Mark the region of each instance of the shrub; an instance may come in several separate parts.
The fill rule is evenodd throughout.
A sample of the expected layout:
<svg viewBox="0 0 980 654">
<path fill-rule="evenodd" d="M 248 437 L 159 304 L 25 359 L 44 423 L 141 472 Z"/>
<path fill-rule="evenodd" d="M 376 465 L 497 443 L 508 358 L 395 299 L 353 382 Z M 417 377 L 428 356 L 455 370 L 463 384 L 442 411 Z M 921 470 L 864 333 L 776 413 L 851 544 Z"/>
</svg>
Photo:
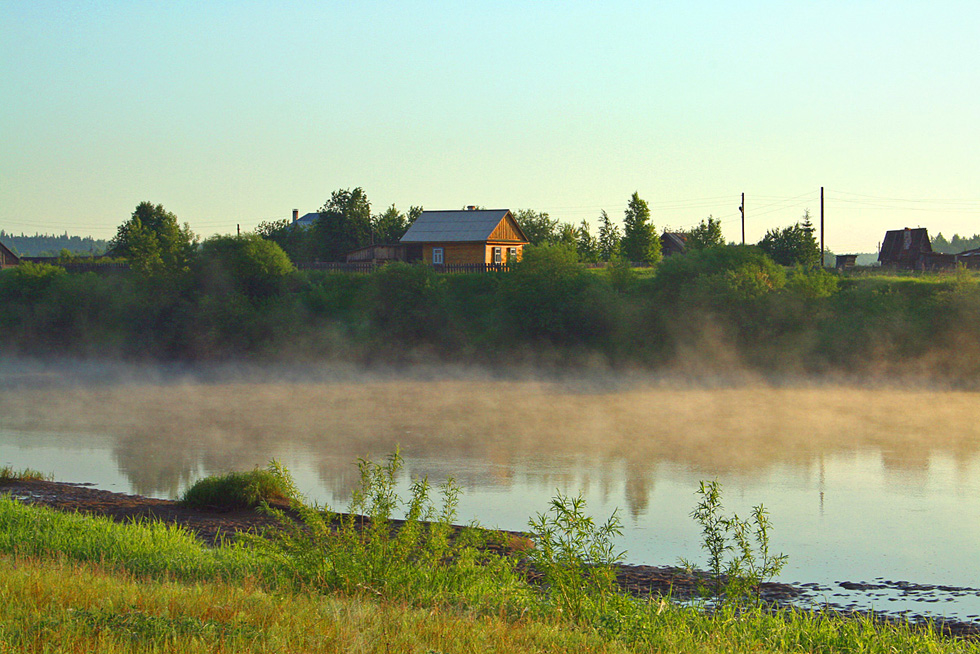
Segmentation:
<svg viewBox="0 0 980 654">
<path fill-rule="evenodd" d="M 702 527 L 702 548 L 709 554 L 709 568 L 714 584 L 715 595 L 724 595 L 726 602 L 743 603 L 752 598 L 758 598 L 759 584 L 777 575 L 786 563 L 788 557 L 783 554 L 772 555 L 769 550 L 769 535 L 770 525 L 767 512 L 761 504 L 753 507 L 751 521 L 742 519 L 736 514 L 726 516 L 722 514 L 721 487 L 717 481 L 706 482 L 702 481 L 698 493 L 701 499 L 691 515 Z M 691 570 L 695 567 L 689 561 L 681 560 L 682 565 Z"/>
<path fill-rule="evenodd" d="M 211 292 L 236 291 L 252 298 L 262 298 L 280 294 L 285 291 L 288 277 L 296 270 L 288 256 L 279 245 L 256 234 L 247 234 L 239 236 L 217 236 L 204 241 L 198 254 L 196 267 L 200 283 Z"/>
<path fill-rule="evenodd" d="M 386 265 L 371 276 L 369 315 L 374 325 L 387 336 L 392 335 L 412 341 L 431 341 L 436 339 L 445 321 L 445 292 L 442 278 L 429 266 L 394 262 Z"/>
<path fill-rule="evenodd" d="M 292 489 L 277 472 L 278 463 L 274 462 L 266 469 L 257 468 L 249 472 L 232 472 L 218 476 L 209 476 L 199 480 L 186 490 L 179 502 L 186 506 L 200 508 L 255 508 L 265 503 L 288 500 Z"/>
</svg>

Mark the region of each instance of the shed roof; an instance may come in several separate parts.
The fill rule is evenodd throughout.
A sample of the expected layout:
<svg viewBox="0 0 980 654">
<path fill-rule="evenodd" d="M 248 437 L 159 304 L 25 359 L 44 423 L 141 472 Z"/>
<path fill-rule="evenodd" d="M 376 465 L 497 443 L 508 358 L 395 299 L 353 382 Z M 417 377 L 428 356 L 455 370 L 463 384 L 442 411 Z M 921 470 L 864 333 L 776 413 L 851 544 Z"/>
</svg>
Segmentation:
<svg viewBox="0 0 980 654">
<path fill-rule="evenodd" d="M 16 265 L 20 262 L 20 258 L 0 241 L 0 267 L 7 265 Z"/>
<path fill-rule="evenodd" d="M 415 242 L 471 242 L 488 240 L 498 225 L 510 215 L 510 211 L 506 209 L 486 210 L 423 211 L 400 240 L 404 243 Z M 521 237 L 528 241 L 514 220 L 514 225 Z"/>
</svg>

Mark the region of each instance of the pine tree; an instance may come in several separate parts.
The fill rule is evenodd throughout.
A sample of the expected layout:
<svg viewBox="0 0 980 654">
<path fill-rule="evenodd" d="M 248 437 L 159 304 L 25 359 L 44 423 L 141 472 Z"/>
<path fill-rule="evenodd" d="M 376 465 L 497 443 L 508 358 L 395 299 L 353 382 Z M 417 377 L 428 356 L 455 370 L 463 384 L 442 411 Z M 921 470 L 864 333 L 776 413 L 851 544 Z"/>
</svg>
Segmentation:
<svg viewBox="0 0 980 654">
<path fill-rule="evenodd" d="M 662 258 L 660 238 L 650 220 L 650 212 L 647 202 L 643 200 L 634 191 L 625 212 L 624 225 L 624 233 L 621 245 L 623 255 L 627 260 L 635 262 L 656 263 Z"/>
</svg>

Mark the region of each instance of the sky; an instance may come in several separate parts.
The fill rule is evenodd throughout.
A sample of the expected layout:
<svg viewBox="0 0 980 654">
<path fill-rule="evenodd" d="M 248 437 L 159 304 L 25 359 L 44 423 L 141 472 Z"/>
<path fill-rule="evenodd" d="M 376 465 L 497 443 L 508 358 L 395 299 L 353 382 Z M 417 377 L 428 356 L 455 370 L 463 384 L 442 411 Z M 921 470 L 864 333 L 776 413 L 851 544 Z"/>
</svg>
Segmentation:
<svg viewBox="0 0 980 654">
<path fill-rule="evenodd" d="M 491 2 L 487 1 L 235 2 L 94 2 L 0 1 L 0 230 L 111 237 L 142 200 L 162 204 L 202 237 L 254 229 L 260 222 L 318 210 L 336 189 L 363 187 L 377 214 L 389 206 L 453 210 L 467 205 L 545 211 L 562 222 L 595 222 L 603 209 L 619 221 L 633 191 L 649 203 L 656 228 L 688 229 L 710 215 L 721 220 L 726 240 L 741 241 L 740 197 L 745 192 L 745 240 L 756 243 L 768 230 L 794 224 L 808 210 L 819 227 L 820 187 L 824 187 L 825 246 L 838 253 L 874 252 L 887 229 L 922 226 L 946 236 L 980 234 L 980 2 L 836 1 Z"/>
</svg>

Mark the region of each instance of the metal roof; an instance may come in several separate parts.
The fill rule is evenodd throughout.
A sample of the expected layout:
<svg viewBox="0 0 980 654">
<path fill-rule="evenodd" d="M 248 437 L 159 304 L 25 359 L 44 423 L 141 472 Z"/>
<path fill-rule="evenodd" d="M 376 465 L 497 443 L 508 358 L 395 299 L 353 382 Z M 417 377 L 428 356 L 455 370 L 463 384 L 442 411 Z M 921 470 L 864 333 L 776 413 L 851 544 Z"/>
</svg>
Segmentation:
<svg viewBox="0 0 980 654">
<path fill-rule="evenodd" d="M 400 242 L 467 242 L 487 240 L 495 229 L 510 211 L 506 209 L 488 210 L 423 211 L 403 236 Z"/>
<path fill-rule="evenodd" d="M 312 212 L 304 215 L 296 220 L 293 224 L 301 226 L 306 227 L 312 226 L 319 217 L 319 212 Z"/>
</svg>

